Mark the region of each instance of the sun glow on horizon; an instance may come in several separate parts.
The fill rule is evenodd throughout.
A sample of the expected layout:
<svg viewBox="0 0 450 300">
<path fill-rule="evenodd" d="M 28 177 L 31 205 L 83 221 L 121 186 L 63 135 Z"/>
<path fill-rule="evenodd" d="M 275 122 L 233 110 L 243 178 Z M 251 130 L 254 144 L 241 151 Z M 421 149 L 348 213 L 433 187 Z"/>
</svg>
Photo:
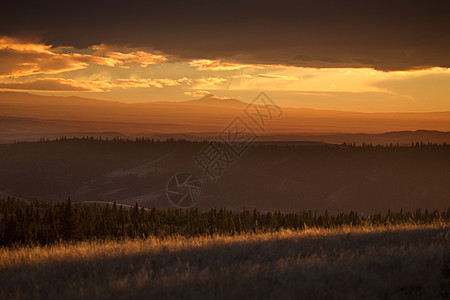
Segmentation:
<svg viewBox="0 0 450 300">
<path fill-rule="evenodd" d="M 341 106 L 351 110 L 378 110 L 384 105 L 385 109 L 416 111 L 431 110 L 450 110 L 449 69 L 436 67 L 422 70 L 384 72 L 368 68 L 316 68 L 248 63 L 221 59 L 196 59 L 186 60 L 143 49 L 117 48 L 103 44 L 80 50 L 69 47 L 60 47 L 6 37 L 0 37 L 0 91 L 28 91 L 45 94 L 86 96 L 102 99 L 129 102 L 166 101 L 183 101 L 190 97 L 213 93 L 221 97 L 242 98 L 257 91 L 265 90 L 276 94 L 278 102 L 282 105 L 317 107 L 334 109 Z M 359 95 L 361 99 L 355 100 L 355 95 Z"/>
</svg>

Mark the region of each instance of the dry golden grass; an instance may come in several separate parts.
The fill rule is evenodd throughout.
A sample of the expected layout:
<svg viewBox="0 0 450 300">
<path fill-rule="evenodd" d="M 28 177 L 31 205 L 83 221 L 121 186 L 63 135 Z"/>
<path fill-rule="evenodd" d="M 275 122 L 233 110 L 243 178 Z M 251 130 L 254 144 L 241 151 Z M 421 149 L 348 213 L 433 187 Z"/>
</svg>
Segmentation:
<svg viewBox="0 0 450 300">
<path fill-rule="evenodd" d="M 403 226 L 326 229 L 311 229 L 299 231 L 288 231 L 266 234 L 254 234 L 229 237 L 213 237 L 130 240 L 119 242 L 85 242 L 72 245 L 10 249 L 0 249 L 0 295 L 5 299 L 27 299 L 31 298 L 54 299 L 97 299 L 204 298 L 327 298 L 405 298 L 441 299 L 450 297 L 450 226 L 443 224 L 425 226 Z"/>
</svg>

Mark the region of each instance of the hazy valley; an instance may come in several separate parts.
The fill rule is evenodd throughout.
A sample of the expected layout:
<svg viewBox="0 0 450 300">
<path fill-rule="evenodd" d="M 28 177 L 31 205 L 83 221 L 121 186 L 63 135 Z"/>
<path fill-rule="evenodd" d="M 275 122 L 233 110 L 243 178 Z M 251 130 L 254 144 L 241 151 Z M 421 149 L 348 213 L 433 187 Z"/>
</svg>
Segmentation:
<svg viewBox="0 0 450 300">
<path fill-rule="evenodd" d="M 75 201 L 105 201 L 139 205 L 147 207 L 172 208 L 166 196 L 166 186 L 169 179 L 179 172 L 190 172 L 202 178 L 203 192 L 197 206 L 201 210 L 224 207 L 235 210 L 248 209 L 294 211 L 309 209 L 336 213 L 353 210 L 366 213 L 403 208 L 413 210 L 417 208 L 445 209 L 449 206 L 450 185 L 450 146 L 431 146 L 379 147 L 362 147 L 331 145 L 313 145 L 255 144 L 239 159 L 231 157 L 234 161 L 215 184 L 209 181 L 203 170 L 195 165 L 194 158 L 207 143 L 203 142 L 192 142 L 112 141 L 89 139 L 65 139 L 56 141 L 23 143 L 0 145 L 0 173 L 1 191 L 4 196 L 11 195 L 30 200 L 35 199 L 46 201 L 64 201 L 69 196 Z"/>
<path fill-rule="evenodd" d="M 261 131 L 244 112 L 248 103 L 233 99 L 221 99 L 210 96 L 206 96 L 201 99 L 182 102 L 159 102 L 127 104 L 118 102 L 94 100 L 77 97 L 40 96 L 24 93 L 0 92 L 0 142 L 7 143 L 17 141 L 36 140 L 40 138 L 77 137 L 89 136 L 109 138 L 115 137 L 128 138 L 142 137 L 159 138 L 181 138 L 193 140 L 216 139 L 219 133 L 236 117 L 241 117 L 251 129 L 260 136 L 259 140 L 294 141 L 318 141 L 332 143 L 363 143 L 386 144 L 393 143 L 408 144 L 421 141 L 437 143 L 450 142 L 450 112 L 422 113 L 366 113 L 281 107 L 282 117 L 271 120 L 265 130 Z"/>
</svg>

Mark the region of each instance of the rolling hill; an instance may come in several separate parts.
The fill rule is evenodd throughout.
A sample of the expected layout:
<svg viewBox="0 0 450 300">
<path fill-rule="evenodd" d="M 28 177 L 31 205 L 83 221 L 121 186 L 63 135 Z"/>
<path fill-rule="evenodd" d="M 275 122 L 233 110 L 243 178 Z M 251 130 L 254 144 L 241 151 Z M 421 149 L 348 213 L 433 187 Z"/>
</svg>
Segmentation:
<svg viewBox="0 0 450 300">
<path fill-rule="evenodd" d="M 450 128 L 450 112 L 410 113 L 368 113 L 319 110 L 304 108 L 282 108 L 283 115 L 267 122 L 266 131 L 261 131 L 244 112 L 247 103 L 234 99 L 220 99 L 210 95 L 199 99 L 182 102 L 125 103 L 72 97 L 40 96 L 26 93 L 0 92 L 0 143 L 24 140 L 34 140 L 44 137 L 52 138 L 62 136 L 99 136 L 110 137 L 114 135 L 121 137 L 151 137 L 158 138 L 179 137 L 191 139 L 214 139 L 238 115 L 264 140 L 307 140 L 331 142 L 342 142 L 409 143 L 413 141 L 438 142 L 449 142 L 448 135 Z M 382 136 L 387 132 L 396 132 Z M 410 132 L 424 130 L 414 133 Z"/>
<path fill-rule="evenodd" d="M 65 139 L 54 141 L 0 145 L 0 193 L 3 197 L 10 195 L 30 200 L 35 199 L 46 201 L 64 201 L 69 195 L 75 201 L 106 201 L 132 205 L 136 203 L 146 207 L 173 208 L 166 197 L 166 186 L 169 179 L 177 173 L 186 172 L 195 174 L 202 179 L 202 195 L 197 207 L 202 210 L 224 207 L 235 210 L 247 209 L 293 211 L 308 209 L 335 213 L 353 210 L 365 213 L 403 209 L 414 210 L 418 208 L 445 209 L 449 206 L 450 184 L 450 163 L 449 146 L 432 145 L 399 147 L 360 147 L 333 145 L 296 145 L 258 144 L 248 150 L 240 160 L 234 157 L 229 169 L 214 183 L 207 179 L 202 169 L 195 165 L 193 157 L 198 155 L 205 143 L 181 141 L 165 142 L 137 141 L 110 141 L 90 139 Z"/>
</svg>

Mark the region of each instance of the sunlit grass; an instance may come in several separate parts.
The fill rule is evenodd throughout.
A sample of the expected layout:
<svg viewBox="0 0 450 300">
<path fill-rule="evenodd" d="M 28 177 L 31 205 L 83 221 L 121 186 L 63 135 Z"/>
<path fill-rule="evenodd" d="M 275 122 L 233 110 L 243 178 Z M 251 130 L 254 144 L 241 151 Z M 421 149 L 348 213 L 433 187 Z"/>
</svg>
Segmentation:
<svg viewBox="0 0 450 300">
<path fill-rule="evenodd" d="M 424 226 L 415 225 L 380 227 L 345 227 L 337 229 L 309 229 L 298 231 L 287 230 L 273 233 L 188 238 L 184 237 L 174 237 L 163 239 L 153 238 L 119 241 L 99 241 L 38 247 L 8 249 L 3 247 L 0 251 L 0 290 L 3 298 L 113 298 L 186 297 L 190 298 L 207 297 L 229 298 L 233 297 L 306 298 L 387 297 L 440 299 L 449 293 L 450 271 L 450 227 L 444 223 Z"/>
</svg>

